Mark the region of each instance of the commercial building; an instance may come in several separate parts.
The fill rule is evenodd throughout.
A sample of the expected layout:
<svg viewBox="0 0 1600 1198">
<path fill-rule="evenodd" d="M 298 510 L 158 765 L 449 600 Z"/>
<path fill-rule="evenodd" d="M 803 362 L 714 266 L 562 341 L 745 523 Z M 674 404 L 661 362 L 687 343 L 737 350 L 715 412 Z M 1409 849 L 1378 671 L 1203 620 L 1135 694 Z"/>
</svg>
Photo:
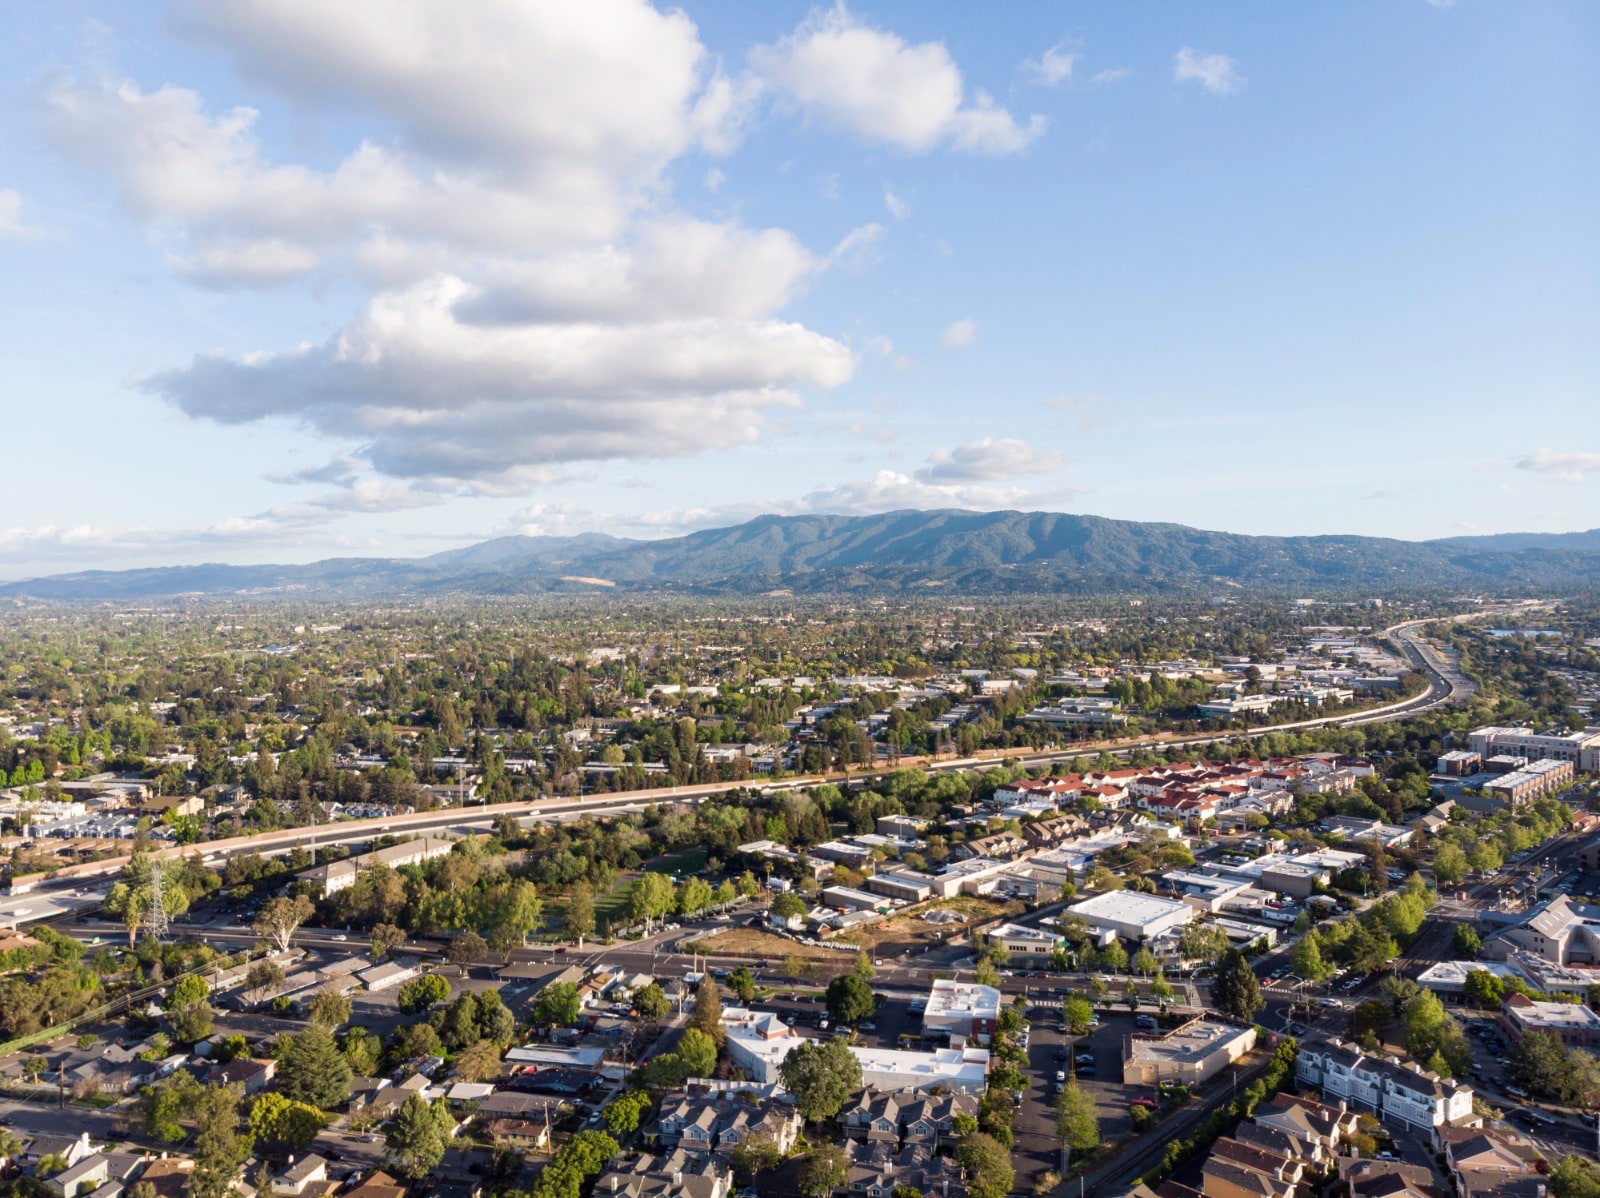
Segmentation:
<svg viewBox="0 0 1600 1198">
<path fill-rule="evenodd" d="M 962 1093 L 981 1094 L 985 1088 L 990 1056 L 987 1048 L 955 1047 L 923 1052 L 856 1047 L 850 1048 L 863 1067 L 862 1085 L 882 1090 L 930 1090 L 943 1088 Z M 728 1007 L 723 1014 L 729 1060 L 742 1071 L 747 1079 L 764 1084 L 778 1082 L 780 1062 L 805 1039 L 773 1013 Z"/>
<path fill-rule="evenodd" d="M 1530 1031 L 1555 1032 L 1567 1047 L 1600 1047 L 1600 1014 L 1583 1004 L 1536 1001 L 1514 992 L 1505 999 L 1500 1022 L 1516 1041 Z"/>
<path fill-rule="evenodd" d="M 1165 1033 L 1135 1033 L 1124 1036 L 1122 1081 L 1126 1084 L 1154 1086 L 1159 1083 L 1178 1083 L 1192 1086 L 1204 1082 L 1249 1052 L 1254 1045 L 1256 1033 L 1253 1025 L 1232 1022 L 1210 1015 L 1198 1017 Z"/>
<path fill-rule="evenodd" d="M 1173 871 L 1162 876 L 1162 882 L 1173 894 L 1199 911 L 1213 913 L 1221 910 L 1241 893 L 1249 888 L 1249 883 L 1243 880 L 1221 877 L 1209 874 Z"/>
<path fill-rule="evenodd" d="M 418 864 L 448 854 L 457 842 L 450 839 L 425 836 L 378 850 L 307 870 L 302 875 L 305 879 L 319 883 L 325 896 L 334 894 L 353 885 L 361 873 L 379 866 L 396 869 L 402 866 Z"/>
<path fill-rule="evenodd" d="M 1482 758 L 1479 753 L 1463 750 L 1454 750 L 1443 754 L 1437 759 L 1436 770 L 1439 774 L 1457 777 L 1464 777 L 1478 773 L 1482 766 Z"/>
<path fill-rule="evenodd" d="M 863 911 L 887 912 L 892 906 L 891 900 L 884 895 L 871 893 L 843 886 L 835 886 L 822 889 L 820 897 L 823 904 L 832 907 L 840 907 Z"/>
<path fill-rule="evenodd" d="M 1329 832 L 1336 833 L 1353 842 L 1372 841 L 1386 848 L 1400 847 L 1409 843 L 1413 834 L 1412 829 L 1401 826 L 1387 824 L 1378 820 L 1349 816 L 1331 816 L 1322 822 Z"/>
<path fill-rule="evenodd" d="M 898 870 L 871 876 L 865 880 L 866 889 L 906 903 L 920 902 L 932 897 L 934 877 L 930 875 L 910 870 Z"/>
<path fill-rule="evenodd" d="M 1102 893 L 1068 907 L 1068 913 L 1083 918 L 1104 943 L 1114 936 L 1131 941 L 1151 939 L 1170 929 L 1184 926 L 1193 919 L 1196 910 L 1184 901 L 1131 891 L 1123 890 Z"/>
<path fill-rule="evenodd" d="M 983 1039 L 993 1032 L 999 1017 L 1003 996 L 999 989 L 981 984 L 960 982 L 948 979 L 938 979 L 932 983 L 923 1017 L 924 1034 L 937 1035 L 941 1034 L 968 1039 Z"/>
<path fill-rule="evenodd" d="M 1232 719 L 1243 714 L 1266 714 L 1275 706 L 1287 701 L 1283 697 L 1265 694 L 1257 694 L 1217 700 L 1196 705 L 1196 711 L 1199 717 L 1205 719 Z"/>
<path fill-rule="evenodd" d="M 1511 754 L 1532 760 L 1549 759 L 1569 762 L 1576 769 L 1591 772 L 1600 772 L 1600 727 L 1591 727 L 1579 732 L 1555 731 L 1537 732 L 1526 727 L 1509 726 L 1487 726 L 1471 731 L 1468 740 L 1468 749 L 1485 759 L 1498 755 Z"/>
<path fill-rule="evenodd" d="M 1032 969 L 1048 967 L 1056 950 L 1064 945 L 1064 938 L 1044 929 L 1005 923 L 994 927 L 987 934 L 988 941 L 1005 949 L 1012 965 L 1023 968 Z"/>
<path fill-rule="evenodd" d="M 1325 1100 L 1339 1100 L 1356 1108 L 1370 1111 L 1387 1124 L 1423 1130 L 1473 1119 L 1472 1090 L 1397 1057 L 1373 1056 L 1339 1039 L 1318 1039 L 1303 1042 L 1296 1057 L 1296 1080 L 1321 1091 Z"/>
<path fill-rule="evenodd" d="M 1522 922 L 1499 932 L 1486 943 L 1484 956 L 1506 958 L 1511 952 L 1520 950 L 1559 965 L 1600 965 L 1600 906 L 1575 902 L 1566 895 L 1558 895 L 1532 911 Z"/>
</svg>

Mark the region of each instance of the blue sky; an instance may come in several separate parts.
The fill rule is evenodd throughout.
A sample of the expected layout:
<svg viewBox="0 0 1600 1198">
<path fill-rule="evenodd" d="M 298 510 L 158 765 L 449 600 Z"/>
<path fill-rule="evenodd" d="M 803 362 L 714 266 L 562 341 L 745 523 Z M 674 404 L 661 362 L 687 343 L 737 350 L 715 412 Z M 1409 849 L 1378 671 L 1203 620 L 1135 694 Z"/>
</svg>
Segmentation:
<svg viewBox="0 0 1600 1198">
<path fill-rule="evenodd" d="M 1600 13 L 1588 4 L 1382 2 L 1268 9 L 1190 3 L 1140 6 L 895 4 L 572 3 L 272 0 L 109 5 L 67 1 L 13 8 L 0 60 L 0 313 L 8 502 L 0 520 L 0 576 L 174 562 L 300 560 L 351 552 L 411 556 L 509 532 L 665 536 L 773 512 L 870 512 L 906 507 L 1044 508 L 1271 534 L 1350 532 L 1409 537 L 1600 526 L 1600 85 Z"/>
</svg>

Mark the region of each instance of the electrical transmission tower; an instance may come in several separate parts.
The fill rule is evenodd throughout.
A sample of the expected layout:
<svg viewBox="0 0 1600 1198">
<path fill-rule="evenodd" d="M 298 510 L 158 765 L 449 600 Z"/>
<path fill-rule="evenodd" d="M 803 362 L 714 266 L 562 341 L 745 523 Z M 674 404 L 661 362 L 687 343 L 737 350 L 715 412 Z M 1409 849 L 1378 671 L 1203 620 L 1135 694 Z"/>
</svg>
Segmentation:
<svg viewBox="0 0 1600 1198">
<path fill-rule="evenodd" d="M 150 876 L 150 901 L 145 920 L 147 930 L 159 940 L 167 934 L 169 927 L 169 919 L 163 893 L 163 878 L 161 864 L 157 862 L 152 864 Z"/>
</svg>

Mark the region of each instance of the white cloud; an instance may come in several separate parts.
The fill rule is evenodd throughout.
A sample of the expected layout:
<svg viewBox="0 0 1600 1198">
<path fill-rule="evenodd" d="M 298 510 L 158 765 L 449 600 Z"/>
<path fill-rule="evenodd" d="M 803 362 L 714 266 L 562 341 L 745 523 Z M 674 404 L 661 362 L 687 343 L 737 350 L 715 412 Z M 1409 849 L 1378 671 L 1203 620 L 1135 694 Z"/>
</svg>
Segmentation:
<svg viewBox="0 0 1600 1198">
<path fill-rule="evenodd" d="M 915 473 L 915 479 L 921 482 L 945 485 L 995 481 L 1052 472 L 1067 464 L 1067 456 L 1059 451 L 1039 448 L 1019 439 L 984 437 L 949 449 L 936 451 L 929 459 L 929 465 Z"/>
<path fill-rule="evenodd" d="M 884 204 L 891 216 L 898 220 L 907 219 L 911 213 L 910 205 L 892 190 L 886 188 L 884 195 Z"/>
<path fill-rule="evenodd" d="M 714 193 L 720 190 L 726 181 L 726 174 L 719 168 L 712 167 L 706 172 L 703 178 L 703 184 L 706 190 Z"/>
<path fill-rule="evenodd" d="M 1217 94 L 1230 94 L 1240 89 L 1247 81 L 1238 73 L 1236 60 L 1219 53 L 1202 54 L 1185 45 L 1174 57 L 1174 82 L 1196 81 L 1207 91 Z"/>
<path fill-rule="evenodd" d="M 1022 65 L 1023 74 L 1033 81 L 1048 87 L 1056 87 L 1070 78 L 1079 55 L 1076 51 L 1067 49 L 1063 43 L 1058 43 L 1048 49 L 1037 59 L 1026 60 Z"/>
<path fill-rule="evenodd" d="M 456 305 L 477 298 L 477 289 L 459 279 L 444 277 L 376 298 L 361 315 L 325 345 L 239 358 L 199 356 L 188 367 L 155 375 L 142 384 L 192 415 L 234 424 L 281 416 L 299 420 L 330 436 L 364 441 L 363 456 L 381 473 L 405 479 L 439 479 L 499 486 L 527 467 L 585 460 L 682 456 L 755 441 L 772 408 L 799 402 L 792 386 L 834 387 L 850 378 L 855 358 L 844 345 L 799 326 L 778 321 L 707 318 L 641 323 L 472 324 L 458 319 Z"/>
<path fill-rule="evenodd" d="M 278 507 L 253 515 L 232 517 L 192 528 L 157 528 L 133 524 L 83 524 L 0 528 L 0 561 L 15 570 L 20 567 L 37 568 L 65 562 L 80 563 L 86 559 L 107 561 L 125 559 L 155 550 L 168 551 L 254 544 L 299 543 L 328 519 L 325 514 L 302 507 Z"/>
<path fill-rule="evenodd" d="M 976 338 L 978 326 L 974 320 L 965 318 L 954 321 L 944 329 L 940 335 L 940 343 L 947 348 L 961 348 L 971 345 Z"/>
<path fill-rule="evenodd" d="M 268 481 L 280 484 L 292 485 L 315 483 L 347 487 L 356 484 L 361 463 L 356 458 L 349 456 L 339 456 L 320 466 L 306 467 L 293 471 L 273 471 L 265 475 Z"/>
<path fill-rule="evenodd" d="M 1519 469 L 1550 475 L 1559 481 L 1569 483 L 1583 483 L 1589 472 L 1600 471 L 1600 453 L 1584 452 L 1560 452 L 1547 448 L 1542 448 L 1518 459 L 1515 464 Z"/>
<path fill-rule="evenodd" d="M 312 249 L 277 238 L 242 243 L 214 242 L 205 245 L 192 255 L 169 255 L 167 262 L 169 269 L 197 284 L 222 288 L 238 286 L 270 286 L 290 282 L 313 273 L 319 265 L 319 255 Z"/>
<path fill-rule="evenodd" d="M 29 239 L 39 236 L 41 231 L 34 227 L 24 224 L 21 217 L 22 199 L 20 193 L 13 189 L 0 189 L 0 239 L 8 238 Z"/>
<path fill-rule="evenodd" d="M 526 536 L 569 536 L 584 532 L 603 531 L 615 523 L 615 517 L 609 513 L 591 510 L 567 503 L 535 503 L 519 509 L 510 517 L 510 529 L 514 534 Z"/>
<path fill-rule="evenodd" d="M 327 511 L 370 514 L 391 512 L 437 505 L 445 501 L 441 494 L 411 487 L 401 486 L 374 479 L 368 479 L 346 485 L 342 489 L 320 495 L 306 501 L 310 506 Z"/>
<path fill-rule="evenodd" d="M 1118 67 L 1102 70 L 1090 77 L 1090 82 L 1096 85 L 1104 85 L 1122 80 L 1132 75 L 1131 69 L 1124 67 Z"/>
<path fill-rule="evenodd" d="M 850 231 L 827 252 L 813 251 L 786 230 L 691 219 L 673 206 L 667 168 L 690 153 L 726 154 L 740 139 L 764 84 L 720 75 L 688 17 L 635 0 L 483 0 L 463 9 L 425 0 L 347 0 L 331 11 L 318 0 L 245 0 L 225 6 L 177 0 L 180 26 L 231 53 L 244 73 L 283 94 L 313 120 L 330 104 L 368 136 L 316 164 L 287 161 L 266 148 L 255 109 L 216 110 L 188 87 L 59 81 L 48 93 L 51 135 L 64 150 L 110 176 L 128 208 L 147 221 L 175 274 L 207 287 L 266 287 L 353 277 L 372 291 L 364 307 L 325 343 L 232 358 L 210 355 L 148 377 L 143 386 L 192 415 L 233 424 L 281 417 L 352 444 L 364 465 L 413 489 L 392 489 L 352 472 L 316 504 L 328 510 L 392 510 L 438 493 L 515 494 L 549 481 L 565 461 L 678 456 L 753 441 L 777 408 L 799 403 L 798 388 L 837 386 L 851 376 L 855 357 L 837 341 L 777 317 L 822 271 L 861 264 L 885 230 L 875 222 Z M 951 142 L 1003 137 L 1004 116 L 982 99 L 949 115 Z M 956 127 L 966 113 L 995 127 L 974 133 Z M 725 180 L 714 166 L 702 178 L 714 192 Z"/>
<path fill-rule="evenodd" d="M 908 44 L 896 34 L 863 25 L 842 5 L 812 14 L 790 35 L 769 46 L 758 47 L 751 55 L 752 69 L 762 82 L 813 120 L 910 153 L 925 153 L 943 144 L 968 153 L 1007 154 L 1018 152 L 1044 132 L 1046 119 L 1036 115 L 1023 125 L 980 90 L 968 106 L 961 72 L 942 42 Z"/>
</svg>

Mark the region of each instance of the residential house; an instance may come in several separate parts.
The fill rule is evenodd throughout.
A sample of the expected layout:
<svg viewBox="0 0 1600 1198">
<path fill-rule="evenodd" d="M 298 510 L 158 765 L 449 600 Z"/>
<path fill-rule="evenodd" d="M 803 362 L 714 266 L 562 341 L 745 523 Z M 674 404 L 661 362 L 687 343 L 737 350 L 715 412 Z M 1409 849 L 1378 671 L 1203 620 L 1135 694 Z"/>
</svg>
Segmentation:
<svg viewBox="0 0 1600 1198">
<path fill-rule="evenodd" d="M 372 1174 L 353 1189 L 346 1192 L 343 1198 L 404 1198 L 408 1187 L 380 1169 Z"/>
<path fill-rule="evenodd" d="M 491 1141 L 497 1144 L 507 1144 L 515 1148 L 544 1151 L 550 1147 L 551 1141 L 550 1124 L 546 1121 L 507 1118 L 491 1119 L 483 1126 Z"/>
<path fill-rule="evenodd" d="M 280 1198 L 299 1198 L 303 1195 L 324 1193 L 327 1189 L 328 1175 L 328 1161 L 318 1154 L 310 1153 L 297 1159 L 291 1155 L 286 1168 L 271 1180 L 271 1193 Z"/>
<path fill-rule="evenodd" d="M 1257 1123 L 1276 1128 L 1310 1144 L 1318 1146 L 1331 1156 L 1337 1154 L 1340 1147 L 1358 1128 L 1356 1115 L 1342 1107 L 1333 1107 L 1307 1099 L 1281 1093 L 1257 1108 L 1254 1118 Z"/>
<path fill-rule="evenodd" d="M 1294 1183 L 1281 1180 L 1271 1174 L 1245 1167 L 1225 1158 L 1213 1155 L 1206 1158 L 1202 1165 L 1203 1191 L 1207 1198 L 1295 1198 L 1298 1188 Z"/>
<path fill-rule="evenodd" d="M 1448 1193 L 1435 1183 L 1433 1171 L 1429 1168 L 1396 1161 L 1359 1160 L 1346 1163 L 1342 1169 L 1338 1187 L 1332 1193 L 1342 1198 L 1449 1198 Z"/>
<path fill-rule="evenodd" d="M 891 1198 L 893 1191 L 900 1186 L 910 1186 L 930 1198 L 965 1198 L 964 1173 L 950 1157 L 936 1156 L 926 1144 L 912 1144 L 898 1150 L 888 1142 L 856 1140 L 846 1143 L 848 1162 L 845 1192 L 863 1198 Z"/>
<path fill-rule="evenodd" d="M 1250 1120 L 1240 1122 L 1233 1133 L 1233 1139 L 1263 1149 L 1278 1156 L 1303 1161 L 1308 1170 L 1325 1171 L 1333 1159 L 1333 1153 L 1322 1143 L 1300 1138 L 1280 1128 Z"/>
<path fill-rule="evenodd" d="M 1517 1193 L 1517 1187 L 1539 1179 L 1542 1155 L 1532 1143 L 1508 1129 L 1496 1127 L 1470 1129 L 1446 1127 L 1435 1130 L 1435 1142 L 1444 1157 L 1458 1194 L 1496 1194 Z"/>
<path fill-rule="evenodd" d="M 75 1137 L 59 1135 L 39 1135 L 28 1141 L 21 1157 L 25 1164 L 34 1167 L 45 1157 L 56 1155 L 63 1159 L 69 1168 L 78 1164 L 96 1152 L 88 1132 L 84 1130 Z"/>
<path fill-rule="evenodd" d="M 632 1160 L 619 1159 L 597 1179 L 593 1191 L 595 1198 L 727 1198 L 731 1190 L 731 1172 L 713 1159 L 701 1161 L 684 1152 L 674 1152 L 664 1157 L 644 1152 Z"/>
<path fill-rule="evenodd" d="M 657 1123 L 661 1145 L 698 1153 L 726 1153 L 751 1136 L 768 1136 L 784 1154 L 792 1148 L 800 1132 L 803 1122 L 792 1104 L 774 1099 L 762 1099 L 743 1093 L 721 1094 L 695 1094 L 668 1095 L 663 1100 Z"/>
<path fill-rule="evenodd" d="M 102 1153 L 93 1153 L 53 1177 L 47 1179 L 45 1183 L 53 1193 L 64 1198 L 78 1198 L 78 1195 L 90 1193 L 109 1180 L 109 1159 Z"/>
</svg>

